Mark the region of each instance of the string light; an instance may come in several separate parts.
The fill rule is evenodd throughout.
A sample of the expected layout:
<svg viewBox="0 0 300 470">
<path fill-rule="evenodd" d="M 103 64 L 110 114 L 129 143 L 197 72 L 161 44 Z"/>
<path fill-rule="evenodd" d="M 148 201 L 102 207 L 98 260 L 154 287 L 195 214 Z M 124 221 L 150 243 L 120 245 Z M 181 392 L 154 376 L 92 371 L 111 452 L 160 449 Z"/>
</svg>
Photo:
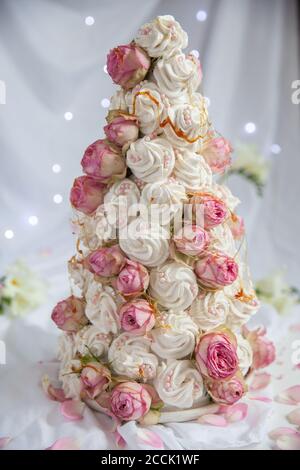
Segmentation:
<svg viewBox="0 0 300 470">
<path fill-rule="evenodd" d="M 249 123 L 246 123 L 244 127 L 245 131 L 249 134 L 253 134 L 256 130 L 256 126 L 255 123 L 251 122 L 247 122 Z"/>
<path fill-rule="evenodd" d="M 108 74 L 106 73 L 108 73 L 107 69 L 107 65 L 105 64 L 103 67 L 104 73 Z"/>
<path fill-rule="evenodd" d="M 271 152 L 276 155 L 281 153 L 281 149 L 280 145 L 276 144 L 272 144 L 271 147 Z"/>
<path fill-rule="evenodd" d="M 191 54 L 198 59 L 200 55 L 200 54 L 198 50 L 193 50 L 189 53 Z"/>
<path fill-rule="evenodd" d="M 68 111 L 68 113 L 67 111 L 64 115 L 65 120 L 69 121 L 73 119 L 73 113 L 72 113 Z"/>
<path fill-rule="evenodd" d="M 204 97 L 207 107 L 209 107 L 211 103 L 210 98 L 208 97 Z"/>
<path fill-rule="evenodd" d="M 91 26 L 95 23 L 95 19 L 91 16 L 89 16 L 85 18 L 85 23 L 87 26 Z"/>
<path fill-rule="evenodd" d="M 10 229 L 9 229 L 5 231 L 4 234 L 5 238 L 8 239 L 12 239 L 14 236 L 14 232 Z"/>
<path fill-rule="evenodd" d="M 39 221 L 37 216 L 33 215 L 28 218 L 28 223 L 33 226 L 37 225 Z"/>
<path fill-rule="evenodd" d="M 199 10 L 196 15 L 196 19 L 201 22 L 202 22 L 206 21 L 207 17 L 207 13 L 203 10 Z"/>
<path fill-rule="evenodd" d="M 101 100 L 101 106 L 104 108 L 108 108 L 110 105 L 110 100 L 106 98 L 105 98 Z"/>
<path fill-rule="evenodd" d="M 61 170 L 61 166 L 58 164 L 54 164 L 52 167 L 52 171 L 55 173 L 59 173 Z"/>
<path fill-rule="evenodd" d="M 53 202 L 57 204 L 60 204 L 63 200 L 63 198 L 61 194 L 55 194 L 53 197 Z"/>
</svg>

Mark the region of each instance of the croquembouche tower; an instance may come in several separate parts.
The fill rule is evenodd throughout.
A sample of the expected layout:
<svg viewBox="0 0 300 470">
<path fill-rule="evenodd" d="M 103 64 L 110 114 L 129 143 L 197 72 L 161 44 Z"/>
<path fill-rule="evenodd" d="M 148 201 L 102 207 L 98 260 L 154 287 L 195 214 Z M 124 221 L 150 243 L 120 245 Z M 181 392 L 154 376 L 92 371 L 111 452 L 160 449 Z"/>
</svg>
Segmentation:
<svg viewBox="0 0 300 470">
<path fill-rule="evenodd" d="M 84 175 L 75 179 L 70 195 L 77 238 L 77 252 L 68 264 L 72 295 L 58 303 L 51 316 L 62 332 L 59 344 L 60 377 L 66 397 L 79 399 L 122 422 L 133 420 L 146 423 L 195 420 L 205 410 L 218 404 L 233 405 L 247 392 L 246 377 L 249 371 L 267 364 L 261 356 L 260 342 L 267 342 L 262 331 L 250 332 L 244 325 L 259 307 L 250 279 L 248 269 L 239 249 L 244 237 L 243 221 L 235 212 L 239 201 L 225 185 L 218 184 L 217 177 L 230 166 L 232 149 L 228 141 L 217 133 L 209 119 L 205 99 L 197 90 L 202 80 L 200 61 L 193 55 L 182 52 L 188 45 L 187 34 L 172 16 L 160 16 L 141 27 L 131 44 L 119 46 L 109 52 L 107 59 L 107 72 L 118 87 L 111 100 L 103 135 L 86 149 L 81 162 Z"/>
</svg>

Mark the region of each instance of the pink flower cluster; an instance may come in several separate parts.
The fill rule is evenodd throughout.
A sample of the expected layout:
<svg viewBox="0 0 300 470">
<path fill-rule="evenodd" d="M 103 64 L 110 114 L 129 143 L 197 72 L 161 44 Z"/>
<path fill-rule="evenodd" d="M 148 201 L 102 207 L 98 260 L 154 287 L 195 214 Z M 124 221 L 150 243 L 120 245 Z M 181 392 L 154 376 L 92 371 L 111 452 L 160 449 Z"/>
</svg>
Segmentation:
<svg viewBox="0 0 300 470">
<path fill-rule="evenodd" d="M 161 407 L 162 403 L 158 395 L 155 390 L 151 385 L 134 382 L 124 382 L 115 386 L 112 391 L 110 402 L 110 408 L 114 416 L 123 421 L 139 420 L 145 416 L 152 409 L 157 409 Z"/>
<path fill-rule="evenodd" d="M 220 199 L 213 195 L 209 193 L 198 193 L 193 196 L 190 200 L 190 204 L 192 205 L 192 209 L 196 222 L 196 224 L 201 226 L 206 229 L 210 229 L 224 222 L 228 215 L 228 211 L 226 206 L 224 202 Z"/>
<path fill-rule="evenodd" d="M 113 81 L 127 90 L 131 89 L 141 81 L 142 81 L 150 68 L 151 60 L 144 50 L 133 43 L 126 45 L 121 45 L 111 50 L 107 57 L 107 70 Z"/>
<path fill-rule="evenodd" d="M 59 302 L 55 307 L 52 312 L 51 318 L 54 321 L 58 328 L 69 333 L 75 333 L 78 331 L 88 323 L 88 319 L 85 314 L 85 301 L 72 295 L 66 299 Z"/>
<path fill-rule="evenodd" d="M 196 261 L 194 268 L 195 273 L 201 285 L 210 289 L 218 289 L 231 284 L 237 279 L 238 273 L 238 266 L 234 259 L 221 252 L 216 251 L 205 255 Z"/>
<path fill-rule="evenodd" d="M 244 336 L 249 342 L 252 348 L 253 356 L 252 369 L 259 369 L 264 368 L 271 364 L 275 360 L 276 356 L 276 350 L 273 342 L 269 340 L 266 336 L 266 329 L 263 327 L 259 327 L 256 329 L 251 331 L 244 327 L 243 332 Z"/>
<path fill-rule="evenodd" d="M 131 301 L 124 304 L 119 311 L 120 323 L 123 330 L 132 334 L 137 335 L 143 335 L 150 331 L 154 327 L 155 323 L 155 319 L 154 310 L 152 306 L 149 302 L 143 299 L 137 299 L 132 301 Z"/>
<path fill-rule="evenodd" d="M 220 136 L 215 136 L 210 133 L 208 141 L 206 142 L 202 151 L 203 156 L 213 172 L 220 174 L 224 173 L 231 163 L 231 154 L 233 150 L 229 141 L 224 138 Z"/>
</svg>

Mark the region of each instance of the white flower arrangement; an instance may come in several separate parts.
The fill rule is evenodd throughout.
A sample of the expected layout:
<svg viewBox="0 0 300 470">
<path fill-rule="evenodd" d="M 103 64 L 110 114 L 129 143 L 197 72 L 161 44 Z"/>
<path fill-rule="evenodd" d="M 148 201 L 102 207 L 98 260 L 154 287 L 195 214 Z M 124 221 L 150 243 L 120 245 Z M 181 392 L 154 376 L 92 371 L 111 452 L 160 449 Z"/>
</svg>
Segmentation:
<svg viewBox="0 0 300 470">
<path fill-rule="evenodd" d="M 289 285 L 285 279 L 285 272 L 282 270 L 276 270 L 268 276 L 264 278 L 257 281 L 255 288 L 258 298 L 263 302 L 267 303 L 271 305 L 276 309 L 279 314 L 285 314 L 289 312 L 297 303 L 300 303 L 300 293 L 298 289 Z"/>
</svg>

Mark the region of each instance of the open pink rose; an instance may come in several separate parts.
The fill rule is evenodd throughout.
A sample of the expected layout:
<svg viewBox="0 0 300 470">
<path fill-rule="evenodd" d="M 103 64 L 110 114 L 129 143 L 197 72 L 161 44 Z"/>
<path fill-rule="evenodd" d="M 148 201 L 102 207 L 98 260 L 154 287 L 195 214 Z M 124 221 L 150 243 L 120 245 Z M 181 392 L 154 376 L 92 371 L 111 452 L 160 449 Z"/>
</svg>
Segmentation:
<svg viewBox="0 0 300 470">
<path fill-rule="evenodd" d="M 232 405 L 242 398 L 242 396 L 247 392 L 247 387 L 245 383 L 241 374 L 237 373 L 236 375 L 226 380 L 218 381 L 207 381 L 206 385 L 208 392 L 214 401 L 221 404 Z"/>
<path fill-rule="evenodd" d="M 117 279 L 116 283 L 116 287 L 119 292 L 125 296 L 134 296 L 138 295 L 142 293 L 148 288 L 149 282 L 149 274 L 147 270 L 144 266 L 137 262 L 132 261 L 127 259 L 124 266 L 120 272 Z"/>
<path fill-rule="evenodd" d="M 211 194 L 207 193 L 198 193 L 193 196 L 190 201 L 196 221 L 196 224 L 205 228 L 206 229 L 210 229 L 224 222 L 228 215 L 228 211 L 226 206 L 224 202 L 220 199 Z"/>
<path fill-rule="evenodd" d="M 138 299 L 126 303 L 121 307 L 119 312 L 120 322 L 122 329 L 135 335 L 142 335 L 149 331 L 154 327 L 155 323 L 155 318 L 153 308 L 150 303 L 143 299 Z"/>
<path fill-rule="evenodd" d="M 52 312 L 51 318 L 60 329 L 67 332 L 77 332 L 84 326 L 88 323 L 88 319 L 85 315 L 85 301 L 72 295 L 66 299 L 59 302 L 55 307 Z"/>
<path fill-rule="evenodd" d="M 146 415 L 150 409 L 151 403 L 151 397 L 149 393 L 143 385 L 136 382 L 122 382 L 113 389 L 111 397 L 111 410 L 115 416 L 124 421 L 137 420 Z"/>
<path fill-rule="evenodd" d="M 228 225 L 230 228 L 233 236 L 235 240 L 239 240 L 242 239 L 245 233 L 245 229 L 244 222 L 243 218 L 233 213 L 232 213 L 230 218 L 228 218 Z"/>
<path fill-rule="evenodd" d="M 194 270 L 197 277 L 200 283 L 205 287 L 216 289 L 232 284 L 237 278 L 238 274 L 238 266 L 234 259 L 221 252 L 213 252 L 206 255 L 202 257 L 195 263 Z"/>
<path fill-rule="evenodd" d="M 107 57 L 107 70 L 113 81 L 121 86 L 126 90 L 129 90 L 143 80 L 149 69 L 151 62 L 149 57 L 145 51 L 133 43 L 126 45 L 121 45 L 111 50 Z"/>
<path fill-rule="evenodd" d="M 196 225 L 189 224 L 185 224 L 183 228 L 178 231 L 173 237 L 174 242 L 178 251 L 189 256 L 196 256 L 201 254 L 207 247 L 209 243 L 210 238 L 207 232 L 202 228 Z"/>
<path fill-rule="evenodd" d="M 125 263 L 126 258 L 125 258 L 118 245 L 112 245 L 114 246 L 101 248 L 94 251 L 86 258 L 84 263 L 88 270 L 94 274 L 104 277 L 109 277 L 118 275 Z"/>
<path fill-rule="evenodd" d="M 91 177 L 87 176 L 80 176 L 75 179 L 70 194 L 70 201 L 73 207 L 78 210 L 88 215 L 92 214 L 97 208 L 97 207 L 103 203 L 104 196 L 107 186 Z"/>
<path fill-rule="evenodd" d="M 228 330 L 222 330 L 218 331 L 212 331 L 201 336 L 195 350 L 195 354 L 196 362 L 201 373 L 205 377 L 217 380 L 226 379 L 233 376 L 237 372 L 238 368 L 237 344 L 235 336 Z"/>
<path fill-rule="evenodd" d="M 108 139 L 108 140 L 121 147 L 122 147 L 126 144 L 129 144 L 133 142 L 138 139 L 139 129 L 138 122 L 135 116 L 123 113 L 113 116 L 109 121 L 109 123 L 104 127 L 104 131 Z"/>
<path fill-rule="evenodd" d="M 82 394 L 86 396 L 91 399 L 95 398 L 101 393 L 106 390 L 107 386 L 111 381 L 111 376 L 110 371 L 106 367 L 99 363 L 95 362 L 90 362 L 84 366 L 81 372 L 80 378 L 82 385 Z"/>
<path fill-rule="evenodd" d="M 243 333 L 245 337 L 249 342 L 253 350 L 253 354 L 252 369 L 260 369 L 266 367 L 271 364 L 275 360 L 276 356 L 276 350 L 273 342 L 269 340 L 266 336 L 266 329 L 263 327 L 259 327 L 256 329 L 251 331 L 244 327 L 243 329 Z"/>
<path fill-rule="evenodd" d="M 213 172 L 220 174 L 224 172 L 231 164 L 231 154 L 233 150 L 229 141 L 222 137 L 215 137 L 212 135 L 211 137 L 205 144 L 202 154 L 208 164 Z"/>
<path fill-rule="evenodd" d="M 113 177 L 117 177 L 121 178 L 125 176 L 126 167 L 125 162 L 120 150 L 106 140 L 100 139 L 91 144 L 86 150 L 81 161 L 82 168 L 84 173 L 103 182 L 107 182 Z"/>
</svg>

